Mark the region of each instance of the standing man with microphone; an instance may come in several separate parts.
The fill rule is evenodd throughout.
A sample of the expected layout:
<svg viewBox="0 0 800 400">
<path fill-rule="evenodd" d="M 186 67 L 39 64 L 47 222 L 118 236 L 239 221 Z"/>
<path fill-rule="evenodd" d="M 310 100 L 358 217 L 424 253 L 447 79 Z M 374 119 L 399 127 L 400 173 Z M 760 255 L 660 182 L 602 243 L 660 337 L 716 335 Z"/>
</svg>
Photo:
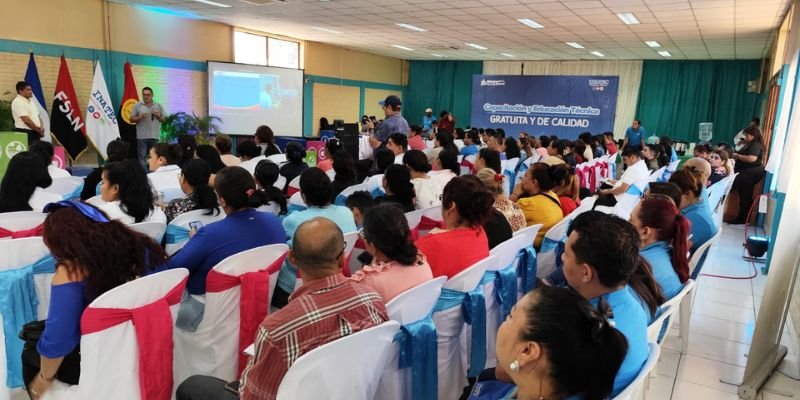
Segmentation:
<svg viewBox="0 0 800 400">
<path fill-rule="evenodd" d="M 160 126 L 164 119 L 165 112 L 163 106 L 157 103 L 153 102 L 153 90 L 149 87 L 142 88 L 142 95 L 143 101 L 137 102 L 131 110 L 130 121 L 136 124 L 137 151 L 138 159 L 140 164 L 146 172 L 148 171 L 147 162 L 148 155 L 151 147 L 157 143 L 160 136 Z"/>
</svg>

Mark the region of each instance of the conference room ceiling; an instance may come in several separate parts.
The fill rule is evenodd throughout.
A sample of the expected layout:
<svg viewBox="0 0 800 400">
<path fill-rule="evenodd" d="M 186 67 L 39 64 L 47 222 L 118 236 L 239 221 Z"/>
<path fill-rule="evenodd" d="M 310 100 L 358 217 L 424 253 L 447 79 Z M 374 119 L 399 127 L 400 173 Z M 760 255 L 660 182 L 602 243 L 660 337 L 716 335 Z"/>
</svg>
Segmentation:
<svg viewBox="0 0 800 400">
<path fill-rule="evenodd" d="M 694 59 L 756 59 L 766 55 L 771 42 L 791 0 L 453 0 L 212 0 L 231 7 L 224 8 L 192 0 L 114 0 L 119 2 L 221 22 L 240 27 L 340 46 L 403 59 L 463 60 Z M 624 24 L 618 13 L 633 13 L 639 24 Z M 522 23 L 519 19 L 530 19 L 544 27 L 536 30 Z M 421 32 L 401 27 L 396 24 L 410 24 L 427 31 Z M 644 41 L 656 41 L 661 47 L 650 47 Z M 566 42 L 575 42 L 585 48 L 572 48 Z M 468 43 L 477 44 L 487 50 L 468 47 Z M 668 51 L 671 57 L 662 56 L 657 51 Z M 604 57 L 590 53 L 599 51 Z"/>
</svg>

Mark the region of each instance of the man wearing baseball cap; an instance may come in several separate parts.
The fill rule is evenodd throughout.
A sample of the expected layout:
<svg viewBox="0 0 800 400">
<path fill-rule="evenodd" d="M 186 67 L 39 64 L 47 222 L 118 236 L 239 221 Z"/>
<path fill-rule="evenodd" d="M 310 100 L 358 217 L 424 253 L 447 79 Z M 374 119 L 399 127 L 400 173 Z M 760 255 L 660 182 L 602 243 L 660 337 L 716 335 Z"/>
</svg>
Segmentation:
<svg viewBox="0 0 800 400">
<path fill-rule="evenodd" d="M 396 95 L 389 95 L 384 101 L 378 102 L 384 111 L 385 119 L 375 131 L 373 121 L 367 121 L 367 127 L 370 132 L 369 141 L 372 148 L 377 149 L 385 145 L 390 135 L 396 133 L 401 133 L 407 136 L 410 129 L 408 123 L 401 115 L 401 100 Z"/>
<path fill-rule="evenodd" d="M 427 108 L 425 111 L 425 115 L 423 116 L 422 129 L 423 133 L 425 133 L 429 132 L 432 128 L 433 123 L 437 121 L 437 119 L 432 113 L 433 110 L 431 108 Z"/>
</svg>

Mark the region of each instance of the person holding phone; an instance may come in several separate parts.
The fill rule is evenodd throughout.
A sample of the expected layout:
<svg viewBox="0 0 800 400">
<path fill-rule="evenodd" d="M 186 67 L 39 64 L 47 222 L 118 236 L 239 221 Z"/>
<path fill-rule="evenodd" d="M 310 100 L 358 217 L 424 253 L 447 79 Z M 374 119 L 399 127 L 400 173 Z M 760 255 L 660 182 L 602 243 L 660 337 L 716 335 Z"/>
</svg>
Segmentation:
<svg viewBox="0 0 800 400">
<path fill-rule="evenodd" d="M 374 117 L 366 123 L 369 131 L 374 133 L 370 134 L 369 141 L 371 148 L 376 149 L 385 146 L 389 136 L 395 133 L 400 133 L 407 135 L 410 128 L 407 122 L 401 115 L 401 109 L 402 103 L 399 97 L 390 94 L 384 101 L 378 102 L 385 114 L 385 118 L 376 129 L 377 122 Z"/>
<path fill-rule="evenodd" d="M 137 102 L 131 110 L 130 121 L 136 124 L 137 152 L 139 161 L 143 168 L 147 171 L 147 157 L 152 146 L 157 142 L 160 137 L 160 128 L 161 124 L 165 119 L 165 111 L 162 105 L 153 101 L 153 90 L 149 87 L 142 88 L 142 95 L 143 101 Z"/>
</svg>

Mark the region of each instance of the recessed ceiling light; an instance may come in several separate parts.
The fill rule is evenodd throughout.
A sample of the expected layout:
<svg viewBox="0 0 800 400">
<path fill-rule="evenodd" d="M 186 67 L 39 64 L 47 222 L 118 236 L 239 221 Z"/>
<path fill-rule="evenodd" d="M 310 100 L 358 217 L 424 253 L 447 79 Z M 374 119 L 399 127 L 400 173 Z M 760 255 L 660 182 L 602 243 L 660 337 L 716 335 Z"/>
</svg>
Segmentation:
<svg viewBox="0 0 800 400">
<path fill-rule="evenodd" d="M 658 55 L 659 54 L 664 57 L 671 57 L 671 53 L 668 51 L 658 51 Z"/>
<path fill-rule="evenodd" d="M 517 21 L 534 29 L 540 29 L 544 28 L 544 26 L 533 20 L 526 18 L 522 19 L 517 19 Z"/>
<path fill-rule="evenodd" d="M 342 33 L 341 32 L 334 30 L 326 28 L 314 26 L 313 26 L 310 28 L 317 30 L 330 33 L 338 34 Z"/>
<path fill-rule="evenodd" d="M 500 55 L 511 58 L 515 57 L 514 55 L 507 53 L 499 53 Z"/>
<path fill-rule="evenodd" d="M 566 42 L 567 45 L 574 48 L 578 49 L 582 49 L 585 47 L 575 42 Z"/>
<path fill-rule="evenodd" d="M 439 54 L 433 53 L 431 55 L 438 58 L 443 58 L 444 56 Z"/>
<path fill-rule="evenodd" d="M 414 49 L 405 46 L 399 45 L 392 45 L 392 47 L 393 47 L 408 51 L 414 51 Z"/>
<path fill-rule="evenodd" d="M 396 23 L 397 26 L 408 29 L 413 31 L 422 32 L 427 32 L 427 30 L 416 26 L 404 23 Z"/>
<path fill-rule="evenodd" d="M 473 43 L 465 43 L 465 45 L 466 45 L 473 48 L 480 50 L 487 50 L 487 48 L 483 46 Z"/>
<path fill-rule="evenodd" d="M 606 56 L 602 53 L 598 51 L 591 51 L 590 54 L 591 54 L 598 57 L 604 57 Z"/>
<path fill-rule="evenodd" d="M 640 24 L 640 21 L 635 17 L 633 13 L 617 13 L 618 18 L 624 23 L 629 25 L 634 24 Z"/>
<path fill-rule="evenodd" d="M 652 48 L 657 48 L 662 46 L 656 41 L 645 41 L 645 42 L 648 46 Z"/>
<path fill-rule="evenodd" d="M 233 7 L 231 5 L 225 4 L 220 3 L 208 0 L 194 0 L 194 1 L 218 7 L 227 8 Z"/>
</svg>

